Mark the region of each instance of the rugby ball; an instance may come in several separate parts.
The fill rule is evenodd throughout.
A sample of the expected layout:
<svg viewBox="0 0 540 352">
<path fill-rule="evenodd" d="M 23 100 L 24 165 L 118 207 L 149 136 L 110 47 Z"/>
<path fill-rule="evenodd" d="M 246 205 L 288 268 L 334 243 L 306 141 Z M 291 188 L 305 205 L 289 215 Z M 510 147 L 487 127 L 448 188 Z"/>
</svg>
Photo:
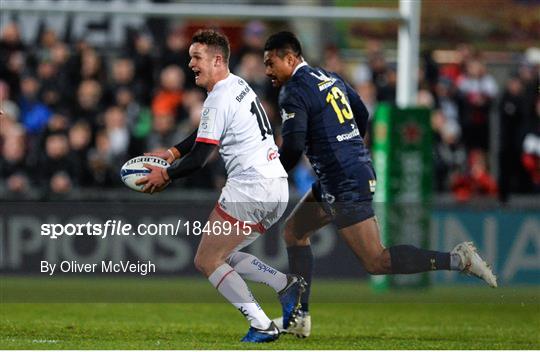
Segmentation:
<svg viewBox="0 0 540 352">
<path fill-rule="evenodd" d="M 150 170 L 142 165 L 147 164 L 164 168 L 168 168 L 170 165 L 167 161 L 161 158 L 153 156 L 139 156 L 129 160 L 123 165 L 121 169 L 120 174 L 122 181 L 125 185 L 131 189 L 136 191 L 141 192 L 145 185 L 136 185 L 135 183 L 136 181 L 150 173 Z"/>
</svg>

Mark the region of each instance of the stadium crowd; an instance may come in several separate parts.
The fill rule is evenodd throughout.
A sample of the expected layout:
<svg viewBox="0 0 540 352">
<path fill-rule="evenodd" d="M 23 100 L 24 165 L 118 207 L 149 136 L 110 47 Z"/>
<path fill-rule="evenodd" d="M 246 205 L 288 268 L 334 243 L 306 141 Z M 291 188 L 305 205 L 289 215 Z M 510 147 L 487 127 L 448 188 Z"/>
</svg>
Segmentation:
<svg viewBox="0 0 540 352">
<path fill-rule="evenodd" d="M 161 48 L 147 31 L 131 36 L 123 49 L 113 55 L 93 47 L 83 39 L 73 43 L 63 42 L 53 30 L 43 29 L 37 44 L 24 46 L 16 23 L 4 25 L 0 37 L 0 166 L 1 186 L 6 192 L 23 193 L 36 188 L 45 196 L 68 193 L 79 187 L 116 187 L 121 184 L 118 170 L 127 159 L 145 152 L 165 149 L 183 139 L 197 126 L 205 92 L 195 86 L 193 74 L 188 68 L 189 38 L 181 27 L 169 31 Z M 482 55 L 467 44 L 455 48 L 460 60 L 452 64 L 438 65 L 429 53 L 423 53 L 418 104 L 431 108 L 434 140 L 434 175 L 436 191 L 452 192 L 458 200 L 467 200 L 476 195 L 498 196 L 503 200 L 511 193 L 540 192 L 540 129 L 539 64 L 521 61 L 503 86 L 499 86 L 482 61 Z M 396 67 L 386 59 L 380 42 L 367 40 L 365 62 L 352 68 L 346 64 L 336 47 L 326 47 L 321 66 L 345 76 L 358 92 L 371 113 L 379 102 L 394 103 L 396 91 Z M 242 44 L 234 50 L 231 62 L 233 72 L 246 79 L 261 98 L 273 126 L 278 145 L 280 117 L 276 107 L 277 94 L 264 74 L 262 50 L 268 31 L 263 22 L 254 21 L 245 25 Z M 215 189 L 223 187 L 225 177 L 223 165 L 216 155 L 210 165 L 193 176 L 181 181 L 181 187 Z M 303 163 L 293 171 L 292 178 L 296 190 L 301 193 L 309 187 L 314 177 L 307 162 Z M 490 144 L 491 113 L 500 114 L 499 150 L 495 152 Z M 489 153 L 497 153 L 501 172 L 494 176 L 489 167 Z"/>
</svg>

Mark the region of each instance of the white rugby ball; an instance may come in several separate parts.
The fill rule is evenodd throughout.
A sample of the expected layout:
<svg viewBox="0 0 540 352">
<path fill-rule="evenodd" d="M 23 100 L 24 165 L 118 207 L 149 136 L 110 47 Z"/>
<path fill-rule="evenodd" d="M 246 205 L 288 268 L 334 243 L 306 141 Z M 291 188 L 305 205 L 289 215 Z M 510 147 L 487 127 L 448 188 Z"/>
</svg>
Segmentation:
<svg viewBox="0 0 540 352">
<path fill-rule="evenodd" d="M 124 184 L 131 189 L 136 191 L 141 192 L 145 185 L 136 185 L 135 183 L 136 181 L 150 173 L 150 170 L 142 166 L 145 164 L 166 168 L 167 168 L 171 165 L 167 161 L 161 158 L 153 156 L 138 156 L 127 161 L 122 167 L 120 173 L 121 178 Z"/>
</svg>

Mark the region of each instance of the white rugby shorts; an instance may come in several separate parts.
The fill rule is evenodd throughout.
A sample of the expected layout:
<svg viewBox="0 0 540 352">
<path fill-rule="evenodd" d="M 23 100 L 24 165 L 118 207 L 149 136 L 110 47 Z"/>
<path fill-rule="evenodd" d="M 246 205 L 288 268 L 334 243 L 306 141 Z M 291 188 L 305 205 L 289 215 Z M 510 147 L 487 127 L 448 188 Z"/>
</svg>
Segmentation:
<svg viewBox="0 0 540 352">
<path fill-rule="evenodd" d="M 289 197 L 288 182 L 286 177 L 281 178 L 262 178 L 248 181 L 231 179 L 225 184 L 215 209 L 221 217 L 233 223 L 239 223 L 243 226 L 252 228 L 251 234 L 233 251 L 237 251 L 249 245 L 263 233 L 280 219 L 286 209 Z"/>
</svg>

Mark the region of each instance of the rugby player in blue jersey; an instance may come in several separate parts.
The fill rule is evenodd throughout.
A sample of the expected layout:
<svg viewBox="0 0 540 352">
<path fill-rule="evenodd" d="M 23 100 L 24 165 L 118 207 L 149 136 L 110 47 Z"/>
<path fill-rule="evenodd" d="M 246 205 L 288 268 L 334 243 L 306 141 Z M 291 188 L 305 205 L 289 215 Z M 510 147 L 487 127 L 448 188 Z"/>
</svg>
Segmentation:
<svg viewBox="0 0 540 352">
<path fill-rule="evenodd" d="M 381 244 L 379 228 L 373 209 L 372 202 L 376 179 L 368 150 L 363 141 L 367 128 L 368 112 L 356 91 L 338 75 L 323 69 L 310 66 L 303 60 L 301 44 L 293 33 L 284 31 L 271 35 L 265 43 L 264 60 L 266 73 L 275 87 L 281 87 L 279 98 L 279 109 L 283 122 L 282 129 L 283 143 L 280 150 L 280 159 L 287 172 L 294 168 L 304 151 L 316 174 L 317 180 L 295 208 L 286 222 L 284 233 L 291 272 L 300 275 L 308 281 L 308 288 L 301 298 L 302 308 L 297 324 L 281 330 L 304 338 L 310 334 L 311 322 L 308 307 L 313 261 L 309 237 L 314 231 L 331 222 L 336 225 L 341 236 L 353 251 L 368 273 L 373 275 L 388 274 L 410 274 L 436 270 L 456 270 L 477 276 L 493 287 L 497 286 L 496 278 L 486 263 L 481 259 L 472 243 L 468 242 L 460 243 L 450 252 L 441 252 L 423 249 L 410 245 L 397 245 L 386 248 Z M 279 318 L 275 320 L 278 326 L 282 322 Z"/>
</svg>

